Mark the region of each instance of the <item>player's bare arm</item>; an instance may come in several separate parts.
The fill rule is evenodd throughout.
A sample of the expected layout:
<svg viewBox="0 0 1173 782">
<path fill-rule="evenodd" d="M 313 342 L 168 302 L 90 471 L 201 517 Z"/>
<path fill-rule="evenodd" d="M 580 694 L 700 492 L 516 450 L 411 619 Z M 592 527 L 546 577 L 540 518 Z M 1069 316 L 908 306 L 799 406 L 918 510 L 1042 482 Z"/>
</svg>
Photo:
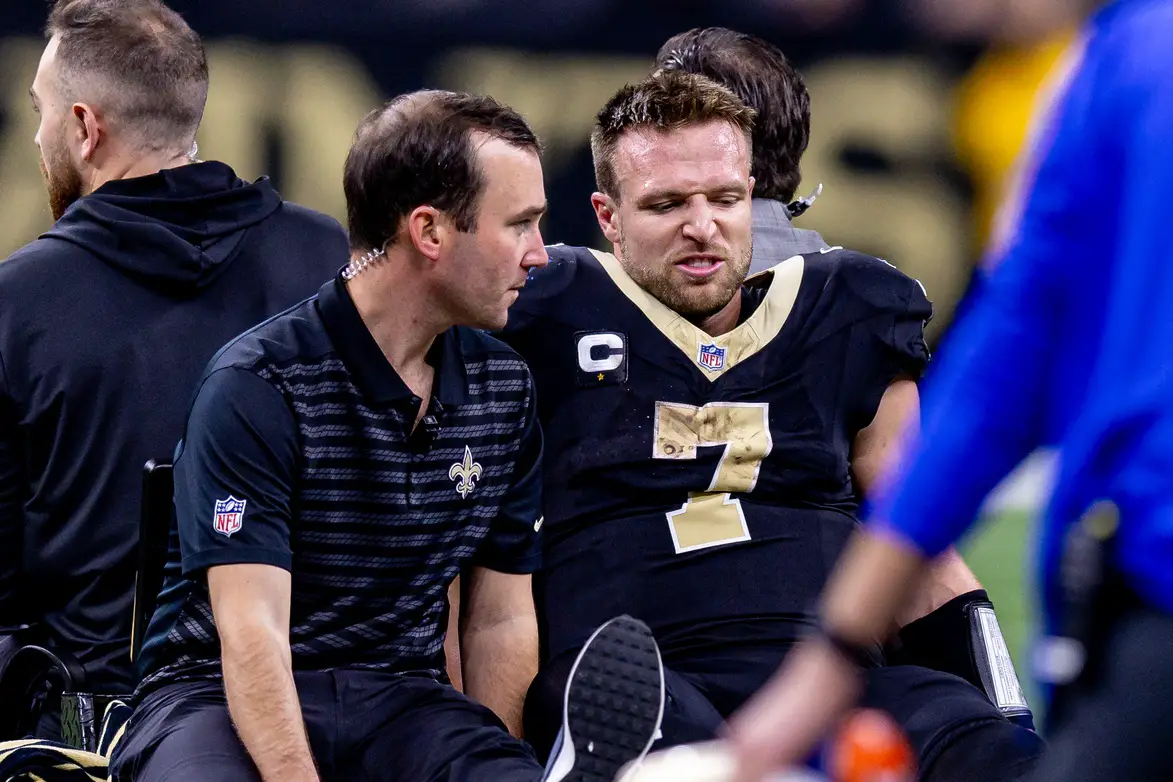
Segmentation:
<svg viewBox="0 0 1173 782">
<path fill-rule="evenodd" d="M 235 728 L 264 780 L 287 782 L 316 782 L 318 776 L 309 746 L 293 678 L 289 631 L 291 577 L 289 572 L 275 566 L 256 564 L 237 564 L 210 568 L 208 572 L 208 587 L 215 623 L 220 635 L 224 681 L 229 710 Z"/>
<path fill-rule="evenodd" d="M 884 395 L 872 423 L 856 435 L 852 455 L 852 470 L 855 483 L 864 494 L 870 493 L 899 456 L 901 439 L 907 427 L 919 425 L 919 393 L 916 382 L 901 377 L 890 385 Z M 936 610 L 954 598 L 982 587 L 977 578 L 955 550 L 951 548 L 935 560 L 898 615 L 897 624 L 902 627 Z"/>
<path fill-rule="evenodd" d="M 460 648 L 464 693 L 493 710 L 513 735 L 521 736 L 522 712 L 526 692 L 538 669 L 538 629 L 532 594 L 532 576 L 507 574 L 477 567 L 467 572 L 460 623 Z"/>
</svg>

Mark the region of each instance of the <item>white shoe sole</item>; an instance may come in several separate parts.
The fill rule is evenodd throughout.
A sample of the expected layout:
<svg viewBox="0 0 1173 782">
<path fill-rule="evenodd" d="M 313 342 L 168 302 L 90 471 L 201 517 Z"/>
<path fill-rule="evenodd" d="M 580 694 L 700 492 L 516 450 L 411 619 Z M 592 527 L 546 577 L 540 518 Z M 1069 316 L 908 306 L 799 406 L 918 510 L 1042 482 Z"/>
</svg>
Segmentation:
<svg viewBox="0 0 1173 782">
<path fill-rule="evenodd" d="M 659 652 L 651 632 L 644 623 L 625 615 L 609 621 L 597 629 L 584 646 L 571 670 L 564 695 L 563 724 L 544 779 L 548 782 L 613 782 L 625 767 L 639 762 L 648 752 L 658 733 L 664 710 L 664 676 Z"/>
</svg>

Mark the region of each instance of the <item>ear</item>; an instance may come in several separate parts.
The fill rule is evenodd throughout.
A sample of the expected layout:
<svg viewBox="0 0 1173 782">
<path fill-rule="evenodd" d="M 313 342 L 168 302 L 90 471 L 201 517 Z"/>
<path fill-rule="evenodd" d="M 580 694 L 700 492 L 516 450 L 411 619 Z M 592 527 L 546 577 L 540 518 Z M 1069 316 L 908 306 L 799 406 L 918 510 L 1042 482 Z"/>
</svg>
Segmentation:
<svg viewBox="0 0 1173 782">
<path fill-rule="evenodd" d="M 444 246 L 449 240 L 448 233 L 450 229 L 438 210 L 430 206 L 421 206 L 416 208 L 407 216 L 406 227 L 409 238 L 415 250 L 433 262 L 438 260 Z"/>
<path fill-rule="evenodd" d="M 756 179 L 752 175 L 749 179 L 749 195 L 752 200 L 754 190 L 756 183 Z"/>
<path fill-rule="evenodd" d="M 91 164 L 98 148 L 104 140 L 104 131 L 99 122 L 96 112 L 88 104 L 78 103 L 72 106 L 71 111 L 75 124 L 74 132 L 79 145 L 79 155 L 82 161 Z"/>
<path fill-rule="evenodd" d="M 594 192 L 590 198 L 601 230 L 607 240 L 616 245 L 620 243 L 620 233 L 617 214 L 618 210 L 617 205 L 611 197 L 601 192 Z"/>
</svg>

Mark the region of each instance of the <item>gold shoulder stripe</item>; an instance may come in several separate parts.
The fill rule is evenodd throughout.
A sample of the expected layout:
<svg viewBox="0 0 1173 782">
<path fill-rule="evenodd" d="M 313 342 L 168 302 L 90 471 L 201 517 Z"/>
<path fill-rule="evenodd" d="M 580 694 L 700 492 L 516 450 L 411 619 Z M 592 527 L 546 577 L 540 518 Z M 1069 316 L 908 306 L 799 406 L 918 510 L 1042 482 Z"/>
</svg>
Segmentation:
<svg viewBox="0 0 1173 782">
<path fill-rule="evenodd" d="M 683 352 L 698 370 L 712 382 L 738 364 L 754 355 L 778 335 L 792 312 L 804 273 L 804 258 L 795 255 L 764 272 L 772 275 L 767 292 L 761 304 L 749 318 L 728 333 L 717 336 L 709 335 L 642 289 L 627 273 L 614 255 L 591 249 L 593 254 L 622 293 L 633 302 L 657 329 Z M 726 350 L 721 368 L 713 369 L 699 365 L 698 356 L 702 345 L 715 345 Z"/>
</svg>

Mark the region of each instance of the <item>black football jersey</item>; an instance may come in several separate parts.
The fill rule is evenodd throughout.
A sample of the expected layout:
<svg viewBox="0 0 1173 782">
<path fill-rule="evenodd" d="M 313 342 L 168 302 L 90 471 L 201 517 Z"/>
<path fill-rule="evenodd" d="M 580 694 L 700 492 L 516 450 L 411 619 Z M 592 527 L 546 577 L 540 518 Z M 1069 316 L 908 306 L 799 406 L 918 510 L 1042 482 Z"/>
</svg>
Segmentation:
<svg viewBox="0 0 1173 782">
<path fill-rule="evenodd" d="M 878 258 L 838 248 L 792 258 L 744 283 L 742 322 L 729 333 L 711 337 L 639 288 L 612 254 L 554 245 L 548 267 L 534 271 L 510 314 L 504 338 L 527 360 L 534 378 L 544 437 L 544 564 L 535 586 L 546 658 L 579 647 L 599 623 L 625 612 L 645 620 L 656 633 L 666 659 L 735 644 L 790 644 L 807 632 L 816 598 L 858 519 L 849 459 L 856 432 L 869 424 L 888 385 L 899 376 L 920 377 L 929 358 L 922 331 L 932 309 L 919 284 Z"/>
</svg>

